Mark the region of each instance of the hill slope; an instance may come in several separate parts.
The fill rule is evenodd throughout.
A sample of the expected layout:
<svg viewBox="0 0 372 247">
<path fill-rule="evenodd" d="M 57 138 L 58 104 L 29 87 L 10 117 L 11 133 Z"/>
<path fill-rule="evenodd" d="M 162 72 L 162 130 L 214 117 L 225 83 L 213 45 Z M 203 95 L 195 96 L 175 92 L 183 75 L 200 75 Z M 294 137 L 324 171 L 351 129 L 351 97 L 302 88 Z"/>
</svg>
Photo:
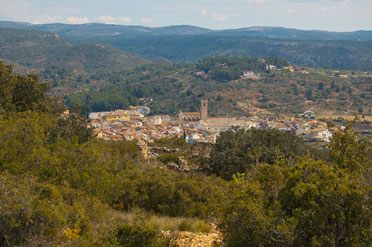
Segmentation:
<svg viewBox="0 0 372 247">
<path fill-rule="evenodd" d="M 68 105 L 87 105 L 94 111 L 101 111 L 126 108 L 130 105 L 137 104 L 145 98 L 153 99 L 142 102 L 150 106 L 153 114 L 166 114 L 175 115 L 181 110 L 185 112 L 199 111 L 201 99 L 210 98 L 209 111 L 211 116 L 237 116 L 256 115 L 260 112 L 264 113 L 291 114 L 301 114 L 310 108 L 318 114 L 333 115 L 363 113 L 367 115 L 372 115 L 372 74 L 355 71 L 337 71 L 308 68 L 307 69 L 297 68 L 292 70 L 284 69 L 285 62 L 277 59 L 265 58 L 265 64 L 261 60 L 250 58 L 224 57 L 214 57 L 193 65 L 175 65 L 164 67 L 157 64 L 140 68 L 137 73 L 125 74 L 117 73 L 106 79 L 109 83 L 97 90 L 70 95 L 67 99 Z M 274 64 L 283 68 L 279 70 L 267 70 L 267 65 Z M 243 71 L 253 71 L 253 75 L 243 76 Z"/>
<path fill-rule="evenodd" d="M 285 59 L 295 64 L 316 67 L 325 67 L 339 69 L 372 69 L 372 42 L 368 41 L 324 41 L 302 40 L 278 40 L 244 37 L 222 37 L 199 35 L 195 36 L 185 35 L 180 36 L 173 35 L 171 36 L 151 36 L 127 38 L 122 36 L 109 36 L 96 37 L 94 40 L 110 44 L 122 50 L 138 54 L 147 58 L 158 57 L 163 57 L 174 62 L 195 62 L 206 57 L 218 55 L 259 57 L 268 56 L 273 56 Z M 79 38 L 74 41 L 87 42 L 91 40 L 90 38 Z"/>
<path fill-rule="evenodd" d="M 151 63 L 149 61 L 138 56 L 126 53 L 110 45 L 97 43 L 91 43 L 74 45 L 59 38 L 57 34 L 48 33 L 41 31 L 8 29 L 0 28 L 0 59 L 10 63 L 15 64 L 17 68 L 21 70 L 38 72 L 43 71 L 48 67 L 55 66 L 75 74 L 84 74 L 102 71 L 112 71 L 129 70 L 142 65 Z"/>
</svg>

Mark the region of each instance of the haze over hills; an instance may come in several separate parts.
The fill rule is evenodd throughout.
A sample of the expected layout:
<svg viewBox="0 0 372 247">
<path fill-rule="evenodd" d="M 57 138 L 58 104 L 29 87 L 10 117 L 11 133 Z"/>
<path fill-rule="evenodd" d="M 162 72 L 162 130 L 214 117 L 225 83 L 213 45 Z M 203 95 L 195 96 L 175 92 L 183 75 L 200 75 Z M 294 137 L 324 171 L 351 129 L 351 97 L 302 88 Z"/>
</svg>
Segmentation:
<svg viewBox="0 0 372 247">
<path fill-rule="evenodd" d="M 316 67 L 324 67 L 336 69 L 372 69 L 372 31 L 340 32 L 308 31 L 275 27 L 253 27 L 240 29 L 222 30 L 213 30 L 191 26 L 173 26 L 154 28 L 139 26 L 112 25 L 96 23 L 78 25 L 60 24 L 49 24 L 35 25 L 27 23 L 7 22 L 0 22 L 0 27 L 23 29 L 35 29 L 58 34 L 63 39 L 74 44 L 91 43 L 99 42 L 112 45 L 123 51 L 137 54 L 153 61 L 168 61 L 193 63 L 210 56 L 220 55 L 261 57 L 266 56 L 277 56 L 295 64 Z"/>
</svg>

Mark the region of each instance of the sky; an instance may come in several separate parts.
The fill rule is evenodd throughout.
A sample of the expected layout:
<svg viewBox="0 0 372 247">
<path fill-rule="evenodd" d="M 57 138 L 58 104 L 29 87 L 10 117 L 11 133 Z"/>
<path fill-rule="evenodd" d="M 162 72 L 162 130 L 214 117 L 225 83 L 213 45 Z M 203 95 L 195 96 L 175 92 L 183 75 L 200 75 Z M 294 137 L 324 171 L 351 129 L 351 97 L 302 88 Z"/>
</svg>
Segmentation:
<svg viewBox="0 0 372 247">
<path fill-rule="evenodd" d="M 308 30 L 346 31 L 365 30 L 372 30 L 372 0 L 136 0 L 130 1 L 124 0 L 5 0 L 0 0 L 0 20 L 26 22 L 37 24 L 50 23 L 60 23 L 79 24 L 95 22 L 126 25 L 141 25 L 155 27 L 174 25 L 191 25 L 214 29 L 227 29 L 257 26 L 269 26 L 293 28 Z"/>
</svg>

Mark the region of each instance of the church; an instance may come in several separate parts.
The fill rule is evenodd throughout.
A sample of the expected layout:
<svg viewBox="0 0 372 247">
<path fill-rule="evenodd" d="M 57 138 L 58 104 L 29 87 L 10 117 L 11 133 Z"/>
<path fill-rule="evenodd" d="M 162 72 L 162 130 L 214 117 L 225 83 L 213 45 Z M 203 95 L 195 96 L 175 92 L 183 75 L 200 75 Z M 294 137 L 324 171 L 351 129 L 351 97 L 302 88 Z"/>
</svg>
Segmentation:
<svg viewBox="0 0 372 247">
<path fill-rule="evenodd" d="M 206 121 L 208 118 L 208 99 L 204 100 L 201 100 L 201 105 L 200 112 L 189 112 L 183 113 L 185 112 L 180 111 L 179 116 L 179 121 L 192 122 L 196 122 L 201 120 Z"/>
</svg>

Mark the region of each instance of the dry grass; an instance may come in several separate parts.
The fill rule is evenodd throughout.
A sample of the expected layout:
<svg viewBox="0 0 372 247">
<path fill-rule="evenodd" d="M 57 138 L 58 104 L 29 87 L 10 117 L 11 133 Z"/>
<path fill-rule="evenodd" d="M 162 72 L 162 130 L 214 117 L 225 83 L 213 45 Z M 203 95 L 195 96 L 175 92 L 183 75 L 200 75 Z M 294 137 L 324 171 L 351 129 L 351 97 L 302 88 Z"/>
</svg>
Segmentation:
<svg viewBox="0 0 372 247">
<path fill-rule="evenodd" d="M 162 231 L 185 231 L 197 233 L 209 233 L 211 230 L 211 226 L 203 221 L 197 218 L 171 217 L 167 217 L 151 214 L 142 210 L 137 209 L 127 212 L 123 212 L 113 211 L 112 215 L 117 221 L 128 224 L 144 224 L 158 229 Z"/>
</svg>

